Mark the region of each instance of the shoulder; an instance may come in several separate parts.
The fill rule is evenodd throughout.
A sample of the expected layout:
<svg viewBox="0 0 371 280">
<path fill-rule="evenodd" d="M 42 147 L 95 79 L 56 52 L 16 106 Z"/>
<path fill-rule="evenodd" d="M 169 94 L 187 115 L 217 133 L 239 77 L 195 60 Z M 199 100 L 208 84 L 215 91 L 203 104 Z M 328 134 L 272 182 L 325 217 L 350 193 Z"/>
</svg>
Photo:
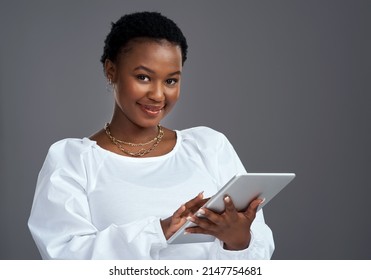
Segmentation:
<svg viewBox="0 0 371 280">
<path fill-rule="evenodd" d="M 211 128 L 204 126 L 197 126 L 199 127 L 194 127 L 183 130 L 180 131 L 182 138 L 183 141 L 192 141 L 196 142 L 199 147 L 199 148 L 204 149 L 213 147 L 214 148 L 218 148 L 222 146 L 226 143 L 228 143 L 226 136 L 222 133 Z"/>
<path fill-rule="evenodd" d="M 66 139 L 60 140 L 51 145 L 48 151 L 39 175 L 41 179 L 50 178 L 51 174 L 56 173 L 54 174 L 64 175 L 68 174 L 77 180 L 78 178 L 82 179 L 86 173 L 88 167 L 94 167 L 96 162 L 101 162 L 101 158 L 97 158 L 94 156 L 93 149 L 96 143 L 88 138 L 84 138 L 80 139 L 76 138 L 68 138 Z"/>
<path fill-rule="evenodd" d="M 213 140 L 224 139 L 226 138 L 224 134 L 211 128 L 204 126 L 197 126 L 199 127 L 194 127 L 182 130 L 181 131 L 182 136 L 185 138 L 193 138 L 201 140 Z"/>
<path fill-rule="evenodd" d="M 46 162 L 52 165 L 66 165 L 66 163 L 72 165 L 81 164 L 86 156 L 91 153 L 94 146 L 96 142 L 92 141 L 88 138 L 81 138 L 83 139 L 75 138 L 69 138 L 63 139 L 58 141 L 51 145 L 48 151 L 46 158 Z"/>
<path fill-rule="evenodd" d="M 186 153 L 189 155 L 199 155 L 202 159 L 207 169 L 212 175 L 213 178 L 217 178 L 217 180 L 222 187 L 231 177 L 237 173 L 247 173 L 234 148 L 227 138 L 223 133 L 207 127 L 201 127 L 196 127 L 184 130 L 181 131 L 182 142 L 184 149 L 193 149 L 191 153 Z"/>
<path fill-rule="evenodd" d="M 92 150 L 95 142 L 87 138 L 80 139 L 74 138 L 68 138 L 66 139 L 60 140 L 51 145 L 49 149 L 39 174 L 37 182 L 37 186 L 67 186 L 62 182 L 69 182 L 73 184 L 77 182 L 80 187 L 86 185 L 88 173 L 90 169 L 95 167 L 95 161 L 90 159 L 94 159 Z"/>
<path fill-rule="evenodd" d="M 58 141 L 51 145 L 49 149 L 49 153 L 56 153 L 65 154 L 63 153 L 79 154 L 88 151 L 93 146 L 95 142 L 90 140 L 91 139 L 85 138 L 80 139 L 78 138 L 67 138 Z"/>
</svg>

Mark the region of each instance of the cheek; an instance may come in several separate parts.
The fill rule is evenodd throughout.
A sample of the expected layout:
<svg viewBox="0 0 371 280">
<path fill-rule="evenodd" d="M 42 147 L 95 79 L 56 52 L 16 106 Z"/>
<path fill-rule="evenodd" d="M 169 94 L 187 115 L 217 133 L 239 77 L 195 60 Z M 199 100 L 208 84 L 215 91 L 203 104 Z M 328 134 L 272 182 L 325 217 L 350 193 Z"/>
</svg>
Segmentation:
<svg viewBox="0 0 371 280">
<path fill-rule="evenodd" d="M 179 90 L 175 90 L 173 91 L 167 95 L 166 99 L 167 101 L 166 100 L 165 115 L 167 115 L 171 110 L 172 112 L 173 107 L 174 107 L 178 100 L 180 95 L 180 91 Z"/>
<path fill-rule="evenodd" d="M 140 98 L 148 91 L 148 86 L 137 83 L 131 81 L 127 81 L 127 82 L 118 83 L 117 86 L 116 95 L 116 99 L 124 100 L 128 100 L 130 99 L 132 100 Z"/>
<path fill-rule="evenodd" d="M 180 88 L 175 88 L 170 91 L 169 91 L 167 95 L 167 99 L 168 105 L 172 106 L 176 103 L 179 98 L 180 94 Z"/>
</svg>

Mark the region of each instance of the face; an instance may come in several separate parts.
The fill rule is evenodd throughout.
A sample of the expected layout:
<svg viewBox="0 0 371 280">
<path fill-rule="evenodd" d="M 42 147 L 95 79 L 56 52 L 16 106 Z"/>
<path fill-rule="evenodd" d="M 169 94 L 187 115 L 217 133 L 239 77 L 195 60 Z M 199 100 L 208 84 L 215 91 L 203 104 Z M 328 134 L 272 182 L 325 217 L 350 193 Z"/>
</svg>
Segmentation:
<svg viewBox="0 0 371 280">
<path fill-rule="evenodd" d="M 173 107 L 178 99 L 180 90 L 180 82 L 182 67 L 182 60 L 180 47 L 165 41 L 158 42 L 156 41 L 143 39 L 129 42 L 128 50 L 120 54 L 115 64 L 107 60 L 105 67 L 107 77 L 112 80 L 114 89 L 115 99 L 115 116 L 119 117 L 121 121 L 132 123 L 138 126 L 146 128 L 156 126 L 169 112 Z"/>
</svg>

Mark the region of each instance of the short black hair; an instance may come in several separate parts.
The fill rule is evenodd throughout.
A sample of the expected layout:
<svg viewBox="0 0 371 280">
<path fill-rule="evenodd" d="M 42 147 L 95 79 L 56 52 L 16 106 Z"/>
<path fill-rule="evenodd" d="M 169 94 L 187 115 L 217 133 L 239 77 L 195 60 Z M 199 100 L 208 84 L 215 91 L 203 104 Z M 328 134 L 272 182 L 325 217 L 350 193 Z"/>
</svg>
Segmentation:
<svg viewBox="0 0 371 280">
<path fill-rule="evenodd" d="M 123 16 L 115 23 L 111 23 L 112 27 L 110 32 L 105 39 L 104 51 L 100 60 L 104 66 L 106 59 L 108 59 L 115 62 L 120 52 L 128 44 L 130 40 L 141 37 L 157 40 L 162 40 L 164 39 L 181 47 L 182 61 L 183 65 L 187 57 L 187 50 L 188 46 L 185 38 L 179 27 L 171 20 L 157 12 L 135 12 L 137 13 L 128 14 Z"/>
</svg>

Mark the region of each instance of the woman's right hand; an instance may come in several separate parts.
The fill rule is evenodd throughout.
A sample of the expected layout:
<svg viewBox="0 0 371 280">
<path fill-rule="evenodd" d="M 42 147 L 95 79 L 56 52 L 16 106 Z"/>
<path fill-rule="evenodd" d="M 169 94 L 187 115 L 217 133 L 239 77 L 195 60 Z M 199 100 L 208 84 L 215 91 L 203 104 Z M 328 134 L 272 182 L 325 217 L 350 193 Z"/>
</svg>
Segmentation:
<svg viewBox="0 0 371 280">
<path fill-rule="evenodd" d="M 190 200 L 184 204 L 174 212 L 172 216 L 160 221 L 165 237 L 167 240 L 185 223 L 188 216 L 193 215 L 207 202 L 209 198 L 203 199 L 203 191 L 194 198 Z"/>
</svg>

